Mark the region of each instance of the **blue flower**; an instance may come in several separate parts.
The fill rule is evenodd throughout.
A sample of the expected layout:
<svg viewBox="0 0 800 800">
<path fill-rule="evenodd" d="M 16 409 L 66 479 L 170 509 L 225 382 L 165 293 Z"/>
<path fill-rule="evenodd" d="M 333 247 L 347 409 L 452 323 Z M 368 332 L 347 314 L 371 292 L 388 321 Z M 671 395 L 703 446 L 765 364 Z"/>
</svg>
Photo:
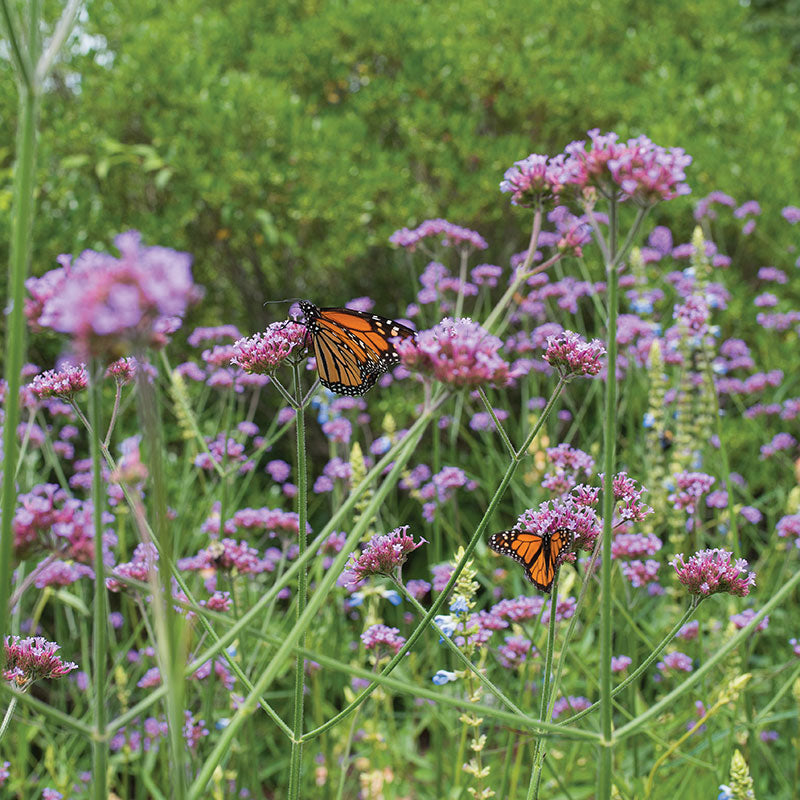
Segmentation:
<svg viewBox="0 0 800 800">
<path fill-rule="evenodd" d="M 465 598 L 458 595 L 449 606 L 450 611 L 455 614 L 463 614 L 469 612 L 469 607 Z"/>
<path fill-rule="evenodd" d="M 348 599 L 348 607 L 356 607 L 362 605 L 364 600 L 364 596 L 362 592 L 353 592 Z"/>
<path fill-rule="evenodd" d="M 439 670 L 432 678 L 432 682 L 437 685 L 442 685 L 457 680 L 457 676 L 455 672 L 451 672 L 444 670 Z"/>
<path fill-rule="evenodd" d="M 433 620 L 443 634 L 449 637 L 452 635 L 456 628 L 457 623 L 457 619 L 451 615 L 436 615 Z"/>
<path fill-rule="evenodd" d="M 720 785 L 719 787 L 720 791 L 717 800 L 734 800 L 732 790 L 729 786 L 725 785 Z"/>
<path fill-rule="evenodd" d="M 643 418 L 643 427 L 650 428 L 654 426 L 655 422 L 655 417 L 651 412 L 647 412 Z"/>
<path fill-rule="evenodd" d="M 386 599 L 394 606 L 398 606 L 402 602 L 402 598 L 400 594 L 396 591 L 392 589 L 384 590 L 381 592 L 385 599 Z"/>
</svg>

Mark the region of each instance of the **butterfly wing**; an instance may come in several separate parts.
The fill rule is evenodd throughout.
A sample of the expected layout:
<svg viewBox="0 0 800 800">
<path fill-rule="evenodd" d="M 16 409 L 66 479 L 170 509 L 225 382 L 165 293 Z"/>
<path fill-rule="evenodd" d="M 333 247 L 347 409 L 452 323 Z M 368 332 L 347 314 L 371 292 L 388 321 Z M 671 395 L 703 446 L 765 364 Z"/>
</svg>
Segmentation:
<svg viewBox="0 0 800 800">
<path fill-rule="evenodd" d="M 562 558 L 568 552 L 572 539 L 571 530 L 559 529 L 551 533 L 539 534 L 515 529 L 494 533 L 488 541 L 489 547 L 500 554 L 508 556 L 524 566 L 526 578 L 540 590 L 550 593 L 556 572 Z"/>
<path fill-rule="evenodd" d="M 305 323 L 312 337 L 319 376 L 322 384 L 336 393 L 351 395 L 362 395 L 374 385 L 379 377 L 400 361 L 391 339 L 398 337 L 403 339 L 413 337 L 416 333 L 406 326 L 378 315 L 342 308 L 319 308 L 306 300 L 299 303 L 305 317 Z"/>
</svg>

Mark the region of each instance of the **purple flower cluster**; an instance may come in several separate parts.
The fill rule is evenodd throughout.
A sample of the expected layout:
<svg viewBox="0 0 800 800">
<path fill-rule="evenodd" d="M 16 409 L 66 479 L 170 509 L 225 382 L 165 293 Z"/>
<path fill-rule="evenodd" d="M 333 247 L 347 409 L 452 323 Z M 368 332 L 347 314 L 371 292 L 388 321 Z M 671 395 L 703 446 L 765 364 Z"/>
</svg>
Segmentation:
<svg viewBox="0 0 800 800">
<path fill-rule="evenodd" d="M 597 128 L 587 132 L 591 143 L 576 141 L 567 146 L 564 153 L 552 158 L 534 153 L 506 170 L 500 191 L 511 193 L 513 204 L 530 206 L 554 197 L 563 198 L 567 190 L 579 193 L 591 187 L 597 189 L 604 195 L 633 200 L 644 206 L 689 193 L 690 189 L 685 182 L 685 169 L 691 162 L 691 158 L 680 148 L 665 149 L 652 143 L 647 137 L 642 136 L 622 144 L 615 133 L 601 134 Z"/>
<path fill-rule="evenodd" d="M 688 562 L 684 561 L 683 554 L 678 554 L 670 563 L 675 569 L 679 580 L 691 594 L 701 599 L 716 593 L 728 593 L 744 597 L 748 595 L 751 587 L 755 585 L 755 573 L 748 570 L 748 562 L 743 559 L 737 559 L 732 563 L 732 553 L 723 549 L 714 548 L 700 551 L 691 556 Z"/>
<path fill-rule="evenodd" d="M 700 499 L 704 494 L 708 493 L 715 481 L 715 477 L 699 472 L 684 471 L 673 476 L 676 484 L 676 491 L 668 496 L 668 500 L 672 503 L 675 509 L 685 511 L 690 516 L 695 513 Z"/>
<path fill-rule="evenodd" d="M 109 591 L 118 592 L 126 585 L 119 578 L 128 578 L 142 582 L 147 581 L 150 571 L 158 569 L 157 564 L 159 557 L 155 545 L 151 543 L 140 543 L 135 549 L 131 561 L 119 564 L 113 569 L 112 576 L 106 579 L 106 585 Z"/>
<path fill-rule="evenodd" d="M 432 522 L 435 517 L 437 508 L 451 499 L 456 489 L 463 487 L 470 491 L 477 487 L 476 482 L 468 479 L 466 474 L 460 467 L 445 466 L 426 483 L 421 486 L 418 491 L 412 491 L 413 495 L 423 502 L 423 516 L 428 522 Z M 420 465 L 416 469 L 418 475 L 423 474 L 419 468 L 425 466 L 429 475 L 431 471 L 424 465 Z"/>
<path fill-rule="evenodd" d="M 84 364 L 77 366 L 67 366 L 60 369 L 47 371 L 35 376 L 31 382 L 30 387 L 34 395 L 40 399 L 55 397 L 65 400 L 70 400 L 79 392 L 87 388 L 88 384 L 88 375 Z"/>
<path fill-rule="evenodd" d="M 509 365 L 497 354 L 502 346 L 501 340 L 487 333 L 478 323 L 468 319 L 455 320 L 446 318 L 433 328 L 419 332 L 415 339 L 406 339 L 396 344 L 396 350 L 404 366 L 410 370 L 430 375 L 440 381 L 456 387 L 475 387 L 486 384 L 505 386 L 509 381 Z"/>
<path fill-rule="evenodd" d="M 800 549 L 800 512 L 792 515 L 787 515 L 781 518 L 776 525 L 776 531 L 779 537 L 784 538 L 795 537 L 795 546 Z"/>
<path fill-rule="evenodd" d="M 402 647 L 406 640 L 400 635 L 398 629 L 381 624 L 374 624 L 362 633 L 360 637 L 365 647 L 365 649 L 369 651 L 383 648 L 387 651 L 396 654 Z"/>
<path fill-rule="evenodd" d="M 747 608 L 741 612 L 730 616 L 729 619 L 737 629 L 741 629 L 745 627 L 752 621 L 756 614 L 755 610 L 751 608 Z M 755 632 L 766 630 L 769 624 L 769 616 L 765 616 L 756 624 Z"/>
<path fill-rule="evenodd" d="M 606 353 L 604 344 L 596 339 L 588 342 L 576 333 L 567 330 L 556 336 L 548 337 L 544 359 L 555 368 L 563 379 L 569 379 L 579 376 L 589 376 L 596 375 L 600 372 L 602 365 L 601 359 Z"/>
<path fill-rule="evenodd" d="M 529 654 L 536 656 L 538 653 L 530 640 L 520 635 L 505 636 L 505 644 L 498 647 L 498 654 L 501 665 L 505 668 L 521 667 L 527 660 Z"/>
<path fill-rule="evenodd" d="M 408 526 L 401 526 L 388 534 L 373 536 L 367 544 L 360 556 L 353 552 L 345 569 L 346 578 L 345 583 L 352 586 L 372 575 L 391 575 L 395 569 L 403 565 L 409 554 L 426 542 L 422 537 L 417 543 L 407 534 Z"/>
<path fill-rule="evenodd" d="M 281 323 L 273 323 L 262 333 L 257 333 L 251 337 L 237 340 L 232 347 L 233 352 L 230 362 L 239 366 L 247 373 L 266 374 L 272 372 L 289 358 L 293 352 L 299 353 L 307 346 L 308 332 L 306 326 L 290 321 Z"/>
<path fill-rule="evenodd" d="M 422 239 L 432 236 L 442 236 L 442 243 L 446 246 L 451 244 L 468 246 L 480 250 L 486 249 L 488 245 L 484 239 L 476 232 L 449 222 L 444 219 L 432 219 L 423 221 L 418 227 L 412 230 L 405 228 L 396 231 L 388 238 L 391 243 L 407 249 L 413 252 Z"/>
<path fill-rule="evenodd" d="M 597 538 L 601 532 L 602 526 L 594 507 L 581 504 L 571 495 L 541 503 L 537 509 L 532 508 L 525 511 L 518 517 L 515 527 L 519 529 L 540 535 L 552 534 L 561 529 L 567 529 L 573 533 L 572 551 L 582 549 L 591 551 Z M 564 559 L 573 561 L 574 555 L 564 553 Z"/>
<path fill-rule="evenodd" d="M 239 542 L 231 538 L 224 538 L 213 542 L 195 556 L 177 560 L 177 564 L 180 569 L 201 571 L 206 570 L 222 570 L 230 572 L 235 569 L 239 574 L 257 574 L 264 571 L 270 571 L 271 564 L 265 559 L 259 558 L 258 551 L 243 540 Z"/>
<path fill-rule="evenodd" d="M 692 672 L 692 659 L 687 655 L 679 651 L 675 651 L 666 655 L 663 660 L 656 665 L 663 675 L 667 676 L 675 672 Z"/>
<path fill-rule="evenodd" d="M 63 661 L 57 653 L 61 646 L 40 637 L 21 638 L 18 636 L 5 637 L 5 667 L 3 671 L 3 678 L 8 681 L 12 681 L 18 685 L 25 686 L 39 679 L 52 679 L 62 677 L 78 667 L 76 663 Z"/>
<path fill-rule="evenodd" d="M 775 435 L 769 443 L 762 445 L 760 449 L 761 459 L 765 459 L 780 451 L 794 449 L 797 445 L 797 439 L 790 434 L 783 432 Z"/>
<path fill-rule="evenodd" d="M 554 472 L 547 472 L 541 484 L 543 488 L 561 495 L 568 493 L 577 483 L 577 476 L 582 471 L 587 478 L 591 473 L 594 467 L 594 459 L 585 452 L 566 443 L 562 443 L 555 447 L 547 448 L 546 452 L 547 458 L 554 468 Z"/>
<path fill-rule="evenodd" d="M 588 698 L 581 696 L 570 696 L 566 697 L 560 697 L 554 702 L 552 717 L 554 720 L 561 716 L 564 712 L 568 711 L 572 714 L 582 711 L 590 707 L 591 703 Z"/>
<path fill-rule="evenodd" d="M 26 308 L 30 322 L 71 336 L 76 353 L 83 358 L 93 354 L 118 354 L 130 347 L 159 346 L 166 342 L 166 336 L 177 328 L 189 304 L 200 297 L 191 275 L 191 256 L 164 247 L 142 247 L 139 232 L 130 231 L 116 237 L 115 242 L 121 258 L 89 250 L 85 251 L 72 263 L 62 257 L 62 267 L 43 277 L 26 283 L 33 299 Z"/>
<path fill-rule="evenodd" d="M 449 269 L 445 265 L 432 260 L 425 268 L 420 276 L 420 282 L 423 288 L 417 293 L 417 300 L 419 304 L 425 305 L 437 302 L 440 312 L 447 313 L 454 307 L 455 297 L 459 294 L 466 296 L 474 296 L 478 294 L 478 283 L 470 283 L 452 275 Z"/>
</svg>

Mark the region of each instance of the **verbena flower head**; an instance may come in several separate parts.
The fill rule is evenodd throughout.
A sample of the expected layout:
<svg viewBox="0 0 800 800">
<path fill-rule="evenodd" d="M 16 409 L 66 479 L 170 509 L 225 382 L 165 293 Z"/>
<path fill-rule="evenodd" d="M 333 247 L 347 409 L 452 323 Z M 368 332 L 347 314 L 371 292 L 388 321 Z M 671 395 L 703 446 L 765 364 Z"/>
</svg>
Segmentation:
<svg viewBox="0 0 800 800">
<path fill-rule="evenodd" d="M 5 680 L 12 681 L 21 686 L 25 686 L 39 679 L 49 679 L 61 677 L 78 668 L 76 663 L 65 662 L 57 655 L 60 645 L 48 641 L 41 637 L 31 637 L 23 639 L 18 636 L 12 636 L 5 639 L 5 668 L 2 674 Z"/>
<path fill-rule="evenodd" d="M 423 221 L 416 229 L 411 230 L 404 228 L 394 232 L 388 239 L 392 243 L 413 251 L 422 239 L 432 236 L 442 236 L 442 242 L 445 246 L 453 244 L 466 246 L 481 250 L 486 249 L 489 244 L 476 232 L 449 222 L 444 219 L 432 219 Z"/>
<path fill-rule="evenodd" d="M 591 342 L 586 341 L 576 333 L 566 330 L 556 336 L 547 337 L 547 348 L 543 358 L 556 369 L 562 378 L 569 379 L 580 376 L 598 375 L 602 366 L 601 359 L 606 353 L 603 343 L 596 339 Z"/>
<path fill-rule="evenodd" d="M 776 530 L 779 537 L 784 538 L 795 537 L 795 546 L 800 548 L 800 513 L 791 515 L 787 515 L 781 518 L 776 525 Z"/>
<path fill-rule="evenodd" d="M 669 563 L 675 568 L 679 581 L 686 586 L 690 593 L 700 599 L 704 598 L 716 593 L 728 593 L 743 597 L 748 595 L 751 587 L 755 585 L 755 572 L 748 571 L 748 562 L 741 558 L 732 562 L 732 553 L 723 549 L 715 548 L 700 551 L 691 556 L 688 562 L 684 561 L 683 554 L 678 555 Z"/>
<path fill-rule="evenodd" d="M 409 554 L 427 541 L 421 537 L 419 542 L 414 542 L 413 538 L 407 535 L 408 526 L 401 526 L 388 534 L 375 536 L 369 541 L 360 555 L 352 554 L 346 567 L 347 583 L 352 585 L 373 575 L 390 575 L 405 562 Z"/>
<path fill-rule="evenodd" d="M 700 498 L 710 490 L 715 481 L 715 477 L 699 472 L 684 471 L 674 475 L 676 486 L 676 491 L 668 496 L 668 500 L 673 503 L 675 510 L 684 510 L 690 515 L 695 513 Z"/>
<path fill-rule="evenodd" d="M 297 354 L 305 348 L 309 330 L 303 325 L 290 321 L 281 323 L 273 323 L 263 332 L 257 333 L 252 337 L 240 339 L 234 343 L 232 363 L 239 366 L 248 373 L 265 374 L 271 372 L 284 363 L 293 353 Z"/>
<path fill-rule="evenodd" d="M 535 206 L 557 196 L 563 188 L 566 179 L 563 154 L 550 159 L 547 155 L 533 154 L 516 162 L 504 172 L 504 179 L 500 184 L 500 192 L 511 193 L 511 203 L 523 207 Z"/>
<path fill-rule="evenodd" d="M 365 647 L 368 651 L 383 648 L 395 654 L 400 650 L 405 642 L 405 638 L 399 635 L 399 629 L 381 624 L 372 625 L 372 626 L 362 633 L 360 637 Z"/>
<path fill-rule="evenodd" d="M 588 132 L 590 143 L 588 149 L 585 141 L 574 142 L 567 146 L 566 151 L 569 157 L 565 165 L 571 174 L 570 182 L 579 188 L 594 187 L 606 196 L 615 196 L 621 199 L 632 199 L 640 205 L 648 206 L 662 200 L 667 200 L 691 192 L 685 181 L 685 169 L 693 160 L 680 148 L 666 149 L 655 144 L 644 136 L 628 140 L 627 144 L 622 144 L 615 133 L 601 134 L 597 128 Z"/>
<path fill-rule="evenodd" d="M 601 531 L 601 523 L 594 508 L 578 504 L 572 496 L 541 503 L 537 509 L 528 509 L 519 516 L 515 527 L 519 529 L 540 535 L 552 534 L 561 529 L 566 529 L 572 532 L 573 536 L 572 550 L 582 549 L 591 551 L 595 542 Z"/>
<path fill-rule="evenodd" d="M 70 400 L 79 392 L 87 388 L 88 384 L 88 375 L 84 364 L 77 366 L 67 366 L 61 369 L 46 371 L 34 377 L 30 386 L 32 392 L 39 399 L 54 397 L 65 400 Z"/>
<path fill-rule="evenodd" d="M 121 258 L 88 250 L 83 252 L 62 276 L 55 291 L 45 299 L 36 323 L 72 337 L 74 349 L 81 356 L 109 354 L 119 355 L 131 347 L 164 344 L 166 335 L 176 329 L 189 304 L 199 298 L 198 290 L 192 280 L 190 255 L 162 247 L 142 247 L 139 232 L 130 231 L 116 237 L 115 242 Z"/>
<path fill-rule="evenodd" d="M 406 339 L 397 343 L 395 348 L 404 366 L 410 370 L 429 375 L 442 382 L 459 387 L 475 387 L 486 384 L 506 385 L 509 381 L 509 364 L 497 354 L 502 346 L 502 340 L 486 332 L 478 323 L 468 319 L 457 319 L 446 318 L 431 329 L 419 332 L 414 340 Z"/>
</svg>

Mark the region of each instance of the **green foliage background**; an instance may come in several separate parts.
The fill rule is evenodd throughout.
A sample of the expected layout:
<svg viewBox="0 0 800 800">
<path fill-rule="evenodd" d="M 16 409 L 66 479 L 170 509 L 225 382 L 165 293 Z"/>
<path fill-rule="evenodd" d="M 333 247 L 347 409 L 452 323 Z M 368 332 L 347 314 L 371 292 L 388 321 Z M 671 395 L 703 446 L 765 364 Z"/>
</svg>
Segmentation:
<svg viewBox="0 0 800 800">
<path fill-rule="evenodd" d="M 761 3 L 752 9 L 726 0 L 679 0 L 668 7 L 639 0 L 596 2 L 509 0 L 465 0 L 461 2 L 342 0 L 175 2 L 90 0 L 44 101 L 38 168 L 40 192 L 34 238 L 34 274 L 51 269 L 58 253 L 110 247 L 113 234 L 133 226 L 143 231 L 146 243 L 170 245 L 194 253 L 197 277 L 209 290 L 202 323 L 235 322 L 248 332 L 279 316 L 262 301 L 300 295 L 328 305 L 369 293 L 387 315 L 401 311 L 410 296 L 397 300 L 396 256 L 386 242 L 393 229 L 439 215 L 477 229 L 493 244 L 485 259 L 499 263 L 524 246 L 515 212 L 496 189 L 505 167 L 533 151 L 554 153 L 595 125 L 625 137 L 645 133 L 659 144 L 683 146 L 696 160 L 688 175 L 696 198 L 715 188 L 731 192 L 739 202 L 756 197 L 766 209 L 761 234 L 790 237 L 776 210 L 800 200 L 795 165 L 800 145 L 796 25 L 787 25 L 793 3 Z M 17 99 L 8 62 L 0 62 L 0 123 L 4 131 L 14 131 Z M 0 211 L 10 207 L 13 136 L 0 143 Z M 688 237 L 690 199 L 668 205 L 660 219 Z M 0 247 L 7 249 L 7 226 L 0 226 Z"/>
</svg>

